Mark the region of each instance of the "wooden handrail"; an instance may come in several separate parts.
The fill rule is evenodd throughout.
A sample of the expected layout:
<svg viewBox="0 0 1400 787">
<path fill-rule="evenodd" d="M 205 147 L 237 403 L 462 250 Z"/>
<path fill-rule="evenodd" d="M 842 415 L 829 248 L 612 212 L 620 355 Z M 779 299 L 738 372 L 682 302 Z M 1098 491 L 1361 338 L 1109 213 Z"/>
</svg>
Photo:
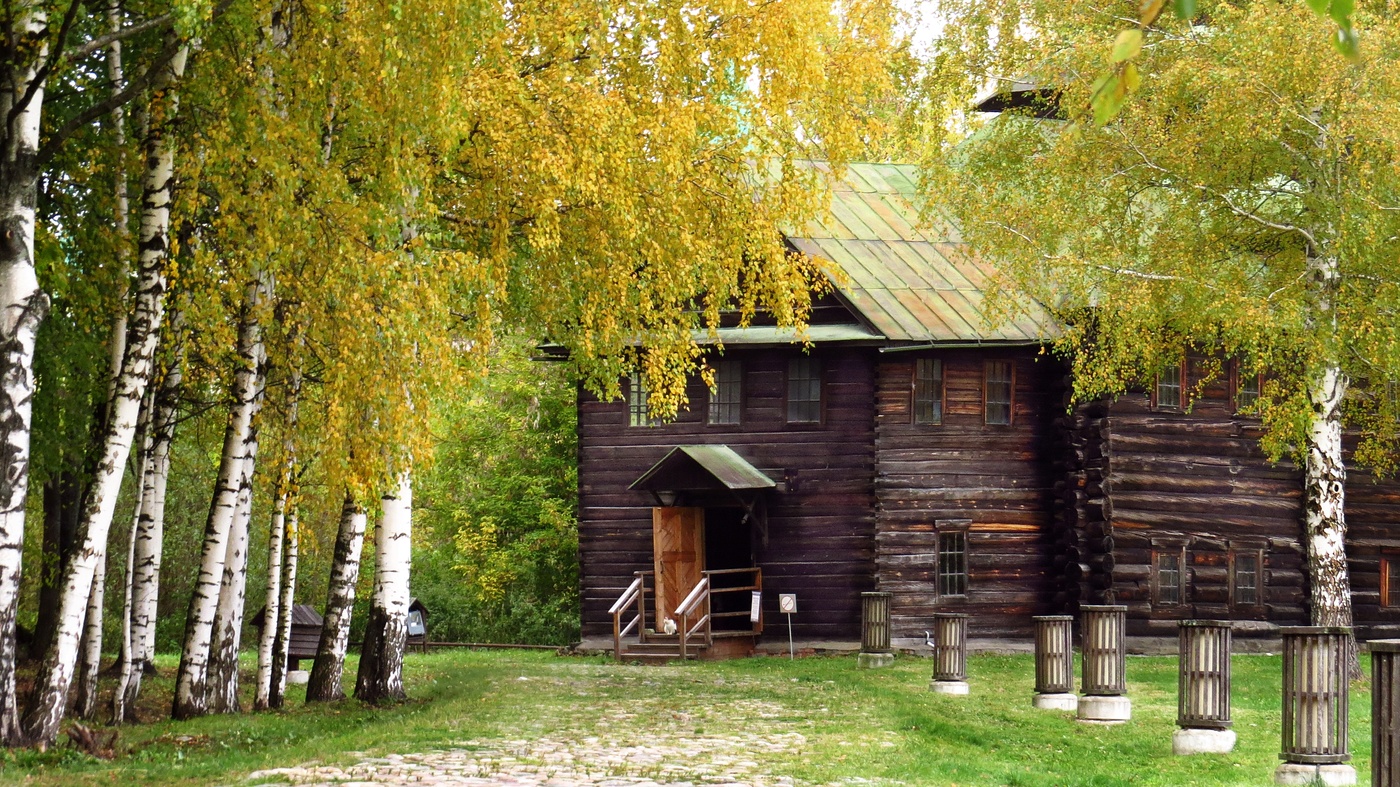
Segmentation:
<svg viewBox="0 0 1400 787">
<path fill-rule="evenodd" d="M 677 607 L 676 610 L 677 614 L 684 615 L 690 614 L 699 603 L 701 598 L 708 595 L 710 583 L 708 576 L 704 576 Z"/>
<path fill-rule="evenodd" d="M 622 656 L 621 644 L 622 638 L 628 634 L 640 624 L 644 627 L 645 603 L 645 585 L 643 573 L 638 572 L 634 580 L 610 608 L 609 612 L 613 619 L 614 647 L 614 658 L 620 661 Z M 634 603 L 638 603 L 638 612 L 624 628 L 621 621 L 623 612 Z"/>
<path fill-rule="evenodd" d="M 642 578 L 638 575 L 613 605 L 609 608 L 609 614 L 616 616 L 629 605 L 634 599 L 635 595 L 640 592 L 643 582 Z"/>
</svg>

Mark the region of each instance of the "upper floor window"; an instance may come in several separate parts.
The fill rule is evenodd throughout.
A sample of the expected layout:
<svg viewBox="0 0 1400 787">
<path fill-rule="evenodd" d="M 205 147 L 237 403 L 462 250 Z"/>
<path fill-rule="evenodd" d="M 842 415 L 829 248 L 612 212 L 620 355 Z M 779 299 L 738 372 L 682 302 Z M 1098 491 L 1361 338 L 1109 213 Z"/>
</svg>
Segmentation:
<svg viewBox="0 0 1400 787">
<path fill-rule="evenodd" d="M 1168 368 L 1157 376 L 1155 388 L 1155 406 L 1161 408 L 1179 409 L 1183 407 L 1185 384 L 1185 372 L 1186 366 L 1185 362 L 1180 362 Z"/>
<path fill-rule="evenodd" d="M 640 373 L 635 371 L 629 377 L 627 394 L 628 412 L 628 426 L 652 426 L 656 423 L 649 417 L 648 402 L 648 393 Z"/>
<path fill-rule="evenodd" d="M 804 356 L 789 360 L 787 380 L 787 422 L 792 423 L 819 423 L 822 419 L 822 371 L 820 359 Z"/>
<path fill-rule="evenodd" d="M 941 424 L 943 408 L 943 367 L 941 359 L 920 358 L 916 360 L 913 390 L 913 422 L 917 424 Z"/>
<path fill-rule="evenodd" d="M 710 392 L 708 415 L 708 423 L 712 425 L 737 424 L 741 423 L 742 407 L 742 366 L 739 360 L 721 360 L 714 366 L 714 386 Z"/>
<path fill-rule="evenodd" d="M 1261 375 L 1246 373 L 1237 363 L 1235 378 L 1235 411 L 1248 411 L 1256 405 L 1260 396 L 1261 386 Z"/>
<path fill-rule="evenodd" d="M 967 535 L 968 523 L 937 523 L 936 541 L 937 557 L 937 592 L 940 597 L 966 595 L 968 586 L 967 550 Z"/>
<path fill-rule="evenodd" d="M 984 368 L 984 423 L 996 425 L 1008 425 L 1012 423 L 1014 379 L 1012 362 L 1007 361 L 987 361 Z"/>
</svg>

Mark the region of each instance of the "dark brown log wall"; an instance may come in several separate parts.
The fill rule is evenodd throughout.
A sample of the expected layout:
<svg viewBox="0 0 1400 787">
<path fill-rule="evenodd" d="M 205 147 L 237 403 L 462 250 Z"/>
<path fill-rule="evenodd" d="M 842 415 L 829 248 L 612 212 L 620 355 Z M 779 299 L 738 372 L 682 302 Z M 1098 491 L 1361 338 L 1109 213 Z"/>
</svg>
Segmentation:
<svg viewBox="0 0 1400 787">
<path fill-rule="evenodd" d="M 1346 513 L 1348 528 L 1347 546 L 1353 595 L 1354 614 L 1363 638 L 1400 637 L 1400 482 L 1393 478 L 1382 479 L 1349 464 L 1346 494 Z M 1381 606 L 1381 563 L 1383 559 L 1390 560 L 1393 567 L 1389 606 Z M 1347 442 L 1354 446 L 1354 437 Z"/>
<path fill-rule="evenodd" d="M 676 445 L 727 444 L 758 469 L 784 469 L 791 490 L 771 493 L 768 503 L 769 541 L 756 557 L 763 571 L 765 616 L 771 636 L 787 637 L 784 621 L 777 611 L 777 593 L 796 592 L 800 610 L 793 620 L 793 633 L 800 638 L 857 639 L 859 631 L 859 593 L 873 588 L 874 519 L 873 474 L 874 385 L 873 348 L 818 348 L 811 352 L 824 363 L 825 420 L 819 425 L 785 423 L 787 361 L 801 353 L 798 349 L 744 350 L 730 347 L 725 358 L 744 362 L 744 422 L 737 426 L 708 426 L 705 421 L 708 392 L 697 378 L 688 388 L 690 407 L 675 423 L 652 427 L 628 427 L 625 401 L 601 402 L 589 395 L 580 396 L 579 431 L 580 543 L 583 630 L 588 637 L 612 632 L 607 609 L 632 580 L 633 572 L 652 568 L 651 498 L 626 488 Z"/>
<path fill-rule="evenodd" d="M 1096 493 L 1104 501 L 1112 526 L 1102 535 L 1090 525 L 1085 541 L 1092 555 L 1094 545 L 1107 546 L 1108 558 L 1091 557 L 1084 598 L 1129 606 L 1129 635 L 1176 636 L 1177 620 L 1188 618 L 1256 620 L 1288 625 L 1308 622 L 1300 530 L 1302 486 L 1299 472 L 1291 463 L 1270 464 L 1259 447 L 1259 421 L 1235 415 L 1227 380 L 1211 382 L 1185 412 L 1154 407 L 1149 393 L 1128 394 L 1109 405 L 1101 422 L 1103 481 L 1101 490 L 1094 490 L 1089 478 L 1087 500 L 1092 501 Z M 1230 550 L 1240 554 L 1262 549 L 1261 604 L 1232 604 L 1230 585 Z M 1184 555 L 1181 601 L 1176 604 L 1157 603 L 1153 595 L 1154 553 L 1171 551 Z"/>
<path fill-rule="evenodd" d="M 896 636 L 918 636 L 930 628 L 935 611 L 968 611 L 972 637 L 1030 637 L 1032 615 L 1048 613 L 1055 586 L 1050 574 L 1052 459 L 1052 421 L 1063 400 L 1061 365 L 1033 348 L 948 350 L 940 352 L 888 354 L 880 362 L 877 413 L 876 494 L 878 500 L 876 565 L 879 589 L 893 593 L 892 622 Z M 968 590 L 966 598 L 938 598 L 936 587 L 935 521 L 947 519 L 971 519 L 967 538 Z M 912 424 L 910 415 L 913 368 L 919 354 L 942 359 L 945 388 L 942 424 Z M 1015 365 L 1014 415 L 1010 426 L 984 424 L 982 394 L 984 363 L 989 360 L 1012 360 Z"/>
</svg>

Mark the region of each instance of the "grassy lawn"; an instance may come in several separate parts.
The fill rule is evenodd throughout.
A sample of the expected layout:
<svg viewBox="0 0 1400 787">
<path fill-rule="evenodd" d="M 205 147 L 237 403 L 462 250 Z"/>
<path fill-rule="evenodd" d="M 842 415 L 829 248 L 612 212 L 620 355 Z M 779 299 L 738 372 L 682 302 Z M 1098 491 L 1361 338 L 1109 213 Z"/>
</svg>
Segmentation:
<svg viewBox="0 0 1400 787">
<path fill-rule="evenodd" d="M 1235 657 L 1234 716 L 1240 743 L 1231 755 L 1176 758 L 1169 753 L 1175 715 L 1176 659 L 1131 657 L 1128 666 L 1134 721 L 1108 728 L 1075 723 L 1067 714 L 1030 708 L 1033 679 L 1031 656 L 975 656 L 969 659 L 970 697 L 948 697 L 927 692 L 931 661 L 906 656 L 885 670 L 857 671 L 854 657 L 798 659 L 766 658 L 660 667 L 619 666 L 601 659 L 516 651 L 446 651 L 410 655 L 405 678 L 414 701 L 388 709 L 367 708 L 354 701 L 306 708 L 297 687 L 286 711 L 145 724 L 123 729 L 115 761 L 98 761 L 63 745 L 47 752 L 20 751 L 0 753 L 0 784 L 238 784 L 253 770 L 315 762 L 351 764 L 365 756 L 548 738 L 607 747 L 642 741 L 689 741 L 778 735 L 791 744 L 740 752 L 767 775 L 815 784 L 903 783 L 921 785 L 1195 785 L 1268 784 L 1278 759 L 1280 658 L 1271 656 Z M 1364 687 L 1353 687 L 1351 716 L 1353 763 L 1366 784 L 1369 749 L 1369 696 Z M 169 698 L 174 662 L 164 663 L 142 717 L 155 718 Z"/>
</svg>

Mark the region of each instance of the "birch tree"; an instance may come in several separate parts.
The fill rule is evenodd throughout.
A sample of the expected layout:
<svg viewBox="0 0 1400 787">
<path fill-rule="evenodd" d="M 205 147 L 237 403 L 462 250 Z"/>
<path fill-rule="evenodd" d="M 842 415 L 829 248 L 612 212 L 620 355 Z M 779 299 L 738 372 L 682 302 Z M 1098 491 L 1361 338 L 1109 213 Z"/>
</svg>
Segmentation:
<svg viewBox="0 0 1400 787">
<path fill-rule="evenodd" d="M 1307 555 L 1311 620 L 1319 625 L 1350 625 L 1353 619 L 1346 556 L 1344 426 L 1367 430 L 1357 457 L 1383 469 L 1394 469 L 1393 402 L 1385 395 L 1386 381 L 1400 378 L 1400 284 L 1394 263 L 1400 231 L 1400 180 L 1395 98 L 1400 92 L 1394 49 L 1365 43 L 1396 40 L 1399 19 L 1383 6 L 1357 10 L 1356 25 L 1368 34 L 1354 61 L 1317 44 L 1334 32 L 1334 23 L 1300 4 L 1200 3 L 1205 26 L 1161 16 L 1146 47 L 1139 36 L 1112 53 L 1105 43 L 1121 22 L 1093 7 L 1035 0 L 975 3 L 945 2 L 949 36 L 940 46 L 924 128 L 936 128 L 988 73 L 1029 78 L 1059 90 L 1055 100 L 1069 122 L 1000 117 L 954 154 L 946 145 L 929 146 L 927 198 L 951 212 L 975 250 L 999 261 L 1007 289 L 1059 305 L 1072 326 L 1058 346 L 1073 358 L 1077 396 L 1115 395 L 1181 358 L 1187 348 L 1240 359 L 1242 374 L 1268 373 L 1257 412 L 1267 430 L 1263 446 L 1274 458 L 1291 457 L 1304 469 L 1305 499 L 1302 541 Z M 1102 128 L 1087 121 L 1094 75 L 1106 57 L 1130 64 L 1135 96 Z"/>
<path fill-rule="evenodd" d="M 252 422 L 260 395 L 260 371 L 264 363 L 260 312 L 264 303 L 263 281 L 256 277 L 246 284 L 239 320 L 237 355 L 238 363 L 231 392 L 232 400 L 225 432 L 219 471 L 205 527 L 198 578 L 189 603 L 172 713 L 177 720 L 207 714 L 210 689 L 210 658 L 225 566 L 244 473 L 253 450 Z"/>
<path fill-rule="evenodd" d="M 375 529 L 376 565 L 374 586 L 357 675 L 355 697 L 366 702 L 398 701 L 405 697 L 402 679 L 402 664 L 407 635 L 408 608 L 411 600 L 409 582 L 412 547 L 412 487 L 410 474 L 405 471 L 398 481 L 397 488 L 383 497 L 381 518 Z"/>
<path fill-rule="evenodd" d="M 65 708 L 87 601 L 98 564 L 104 559 L 108 534 L 124 467 L 132 444 L 139 407 L 151 375 L 154 352 L 164 314 L 174 144 L 169 140 L 167 124 L 179 105 L 174 86 L 183 73 L 188 48 L 176 42 L 177 55 L 171 59 L 156 84 L 159 95 L 152 109 L 151 129 L 145 142 L 148 162 L 143 185 L 136 301 L 122 367 L 104 435 L 102 455 L 97 464 L 98 475 L 86 496 L 79 531 L 79 547 L 66 572 L 57 634 L 41 669 L 33 702 L 24 719 L 25 734 L 37 742 L 50 742 L 55 738 Z"/>
<path fill-rule="evenodd" d="M 282 668 L 274 667 L 274 658 L 278 657 L 276 646 L 281 630 L 282 612 L 285 604 L 289 613 L 294 597 L 295 569 L 295 535 L 288 529 L 288 508 L 295 506 L 294 487 L 297 466 L 296 437 L 302 376 L 299 358 L 293 357 L 286 387 L 286 412 L 281 465 L 276 486 L 274 508 L 269 531 L 264 617 L 259 639 L 257 681 L 253 708 L 260 711 L 274 706 L 272 697 L 277 696 L 279 706 L 282 689 L 275 686 L 275 681 L 283 677 L 286 659 L 285 642 L 280 655 Z M 293 593 L 283 600 L 284 583 L 293 587 Z"/>
<path fill-rule="evenodd" d="M 133 529 L 130 580 L 131 605 L 124 627 L 129 631 L 128 646 L 123 655 L 117 691 L 114 695 L 113 722 L 135 721 L 135 709 L 143 674 L 154 667 L 156 625 L 164 531 L 164 514 L 166 490 L 170 468 L 170 450 L 174 437 L 180 387 L 182 383 L 183 342 L 179 335 L 180 316 L 178 312 L 172 319 L 175 346 L 153 402 L 150 442 L 138 506 L 138 517 Z"/>
<path fill-rule="evenodd" d="M 322 630 L 316 656 L 307 687 L 307 702 L 336 701 L 346 698 L 342 683 L 345 657 L 348 645 L 351 614 L 353 609 L 366 524 L 366 513 L 348 494 L 341 513 L 335 547 Z"/>
<path fill-rule="evenodd" d="M 238 699 L 238 654 L 240 650 L 248 563 L 249 531 L 251 520 L 254 471 L 259 442 L 255 422 L 245 442 L 247 450 L 225 557 L 219 600 L 213 627 L 214 640 L 211 646 L 208 686 L 210 707 L 217 713 L 237 713 L 240 709 Z M 263 374 L 260 369 L 255 382 L 258 387 L 253 416 L 256 420 L 262 399 Z"/>
<path fill-rule="evenodd" d="M 281 594 L 276 621 L 276 635 L 272 645 L 271 669 L 267 703 L 269 708 L 281 708 L 284 701 L 288 660 L 288 648 L 291 634 L 292 614 L 295 602 L 300 536 L 298 528 L 299 520 L 297 508 L 293 505 L 288 515 L 284 535 L 285 544 L 281 564 Z M 264 626 L 273 625 L 272 617 L 265 617 Z"/>
</svg>

